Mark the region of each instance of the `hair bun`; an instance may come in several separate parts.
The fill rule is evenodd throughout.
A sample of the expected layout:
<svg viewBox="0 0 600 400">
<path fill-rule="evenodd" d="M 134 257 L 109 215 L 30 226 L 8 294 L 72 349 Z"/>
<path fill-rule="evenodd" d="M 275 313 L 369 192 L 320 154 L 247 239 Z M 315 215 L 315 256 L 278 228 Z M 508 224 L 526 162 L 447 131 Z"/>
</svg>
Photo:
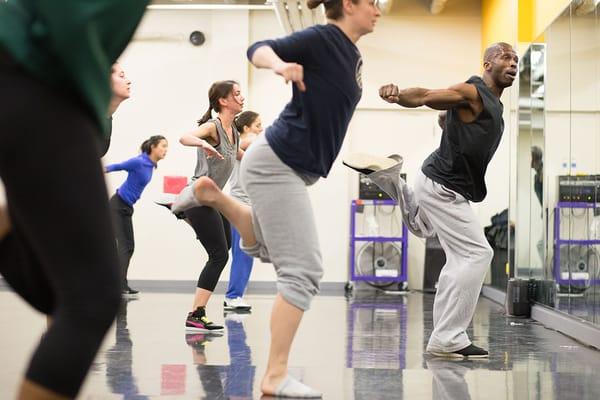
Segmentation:
<svg viewBox="0 0 600 400">
<path fill-rule="evenodd" d="M 320 4 L 324 3 L 324 0 L 307 0 L 307 6 L 309 9 L 313 9 L 318 7 Z"/>
</svg>

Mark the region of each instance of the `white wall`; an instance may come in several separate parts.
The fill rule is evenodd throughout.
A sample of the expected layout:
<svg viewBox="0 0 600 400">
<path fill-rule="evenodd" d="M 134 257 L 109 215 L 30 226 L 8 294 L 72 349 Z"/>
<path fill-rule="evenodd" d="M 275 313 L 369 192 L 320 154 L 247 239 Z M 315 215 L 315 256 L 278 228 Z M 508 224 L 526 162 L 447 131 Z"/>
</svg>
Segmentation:
<svg viewBox="0 0 600 400">
<path fill-rule="evenodd" d="M 247 97 L 246 108 L 260 112 L 266 126 L 275 118 L 291 95 L 291 90 L 273 72 L 250 68 L 245 57 L 246 47 L 255 40 L 283 35 L 273 12 L 266 11 L 152 11 L 146 15 L 137 37 L 159 33 L 181 36 L 177 41 L 138 40 L 133 42 L 120 61 L 133 83 L 133 97 L 121 106 L 114 119 L 113 145 L 104 162 L 120 161 L 135 155 L 142 140 L 151 134 L 162 133 L 170 139 L 169 155 L 160 164 L 150 185 L 135 208 L 134 221 L 136 248 L 130 271 L 130 279 L 196 279 L 207 256 L 188 226 L 151 202 L 161 193 L 163 175 L 192 175 L 196 152 L 177 143 L 178 136 L 192 128 L 207 106 L 207 91 L 210 83 L 218 79 L 237 79 Z M 424 158 L 438 145 L 441 131 L 436 125 L 437 113 L 423 109 L 407 110 L 385 104 L 377 98 L 377 88 L 392 81 L 400 86 L 447 87 L 480 72 L 480 3 L 474 0 L 458 0 L 449 4 L 442 15 L 432 16 L 423 1 L 399 2 L 391 16 L 382 17 L 374 33 L 362 39 L 358 44 L 364 59 L 363 79 L 364 91 L 363 98 L 351 123 L 342 154 L 352 151 L 365 151 L 382 154 L 397 152 L 405 157 L 405 169 L 411 182 Z M 342 282 L 347 280 L 349 204 L 357 194 L 356 174 L 346 170 L 338 159 L 327 180 L 321 180 L 309 190 L 317 218 L 325 269 L 324 282 Z M 508 139 L 504 139 L 488 171 L 487 178 L 489 195 L 485 202 L 474 206 L 483 226 L 488 225 L 490 216 L 508 207 Z M 422 285 L 424 243 L 411 236 L 409 247 L 409 285 L 414 288 Z M 275 279 L 273 268 L 256 263 L 252 280 L 270 281 Z M 208 41 L 200 48 L 192 47 L 185 38 L 195 29 L 204 31 Z M 112 190 L 124 179 L 124 175 L 110 174 L 108 180 Z M 510 100 L 503 98 L 508 113 Z M 228 280 L 228 268 L 221 279 Z"/>
</svg>

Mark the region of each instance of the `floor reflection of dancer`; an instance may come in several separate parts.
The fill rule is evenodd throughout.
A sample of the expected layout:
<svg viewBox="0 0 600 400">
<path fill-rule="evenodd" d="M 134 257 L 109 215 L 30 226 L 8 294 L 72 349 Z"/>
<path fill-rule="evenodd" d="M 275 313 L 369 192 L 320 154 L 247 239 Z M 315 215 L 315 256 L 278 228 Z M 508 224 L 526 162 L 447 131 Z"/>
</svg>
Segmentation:
<svg viewBox="0 0 600 400">
<path fill-rule="evenodd" d="M 118 394 L 122 394 L 124 399 L 130 399 L 141 400 L 149 397 L 141 395 L 132 371 L 132 364 L 133 358 L 132 349 L 133 345 L 127 325 L 127 310 L 128 304 L 131 299 L 123 299 L 116 317 L 115 343 L 106 353 L 106 372 L 107 382 L 113 393 Z"/>
<path fill-rule="evenodd" d="M 201 384 L 207 399 L 220 399 L 224 398 L 224 390 L 221 375 L 225 367 L 218 365 L 207 365 L 207 359 L 205 353 L 205 345 L 221 334 L 213 332 L 211 333 L 190 333 L 186 334 L 186 342 L 192 349 L 193 362 L 196 367 Z"/>
<path fill-rule="evenodd" d="M 459 362 L 451 361 L 446 361 L 439 359 L 426 360 L 427 369 L 432 373 L 432 399 L 437 400 L 471 400 L 468 385 L 465 379 L 465 374 L 471 369 L 468 368 L 470 361 Z"/>
<path fill-rule="evenodd" d="M 208 365 L 205 353 L 205 347 L 213 338 L 218 337 L 213 333 L 193 333 L 186 334 L 186 342 L 193 350 L 193 360 L 198 372 L 202 386 L 208 398 L 223 398 L 239 400 L 252 399 L 253 386 L 256 367 L 252 365 L 250 348 L 246 342 L 246 335 L 242 320 L 248 315 L 232 313 L 227 315 L 225 322 L 227 329 L 228 342 L 230 362 L 229 366 Z"/>
<path fill-rule="evenodd" d="M 246 333 L 243 325 L 243 321 L 247 314 L 227 314 L 225 321 L 227 329 L 228 345 L 229 349 L 230 363 L 227 369 L 227 375 L 225 387 L 225 395 L 230 399 L 240 399 L 238 400 L 252 399 L 253 386 L 256 367 L 252 365 L 251 350 L 247 343 Z"/>
</svg>

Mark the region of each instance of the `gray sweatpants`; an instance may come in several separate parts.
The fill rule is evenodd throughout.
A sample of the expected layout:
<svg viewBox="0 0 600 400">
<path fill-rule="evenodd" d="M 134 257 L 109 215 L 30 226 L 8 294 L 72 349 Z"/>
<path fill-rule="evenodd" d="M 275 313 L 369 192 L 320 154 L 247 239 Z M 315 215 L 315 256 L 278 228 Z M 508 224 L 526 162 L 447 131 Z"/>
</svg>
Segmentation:
<svg viewBox="0 0 600 400">
<path fill-rule="evenodd" d="M 405 222 L 411 231 L 421 237 L 437 235 L 446 255 L 446 263 L 440 273 L 433 309 L 433 329 L 426 351 L 452 352 L 466 347 L 472 343 L 466 334 L 466 330 L 473 316 L 482 285 L 493 256 L 493 252 L 469 203 L 463 196 L 428 178 L 419 170 L 413 192 L 400 177 L 400 165 L 370 174 L 369 178 L 400 204 Z"/>
<path fill-rule="evenodd" d="M 283 163 L 273 151 L 263 134 L 252 145 L 245 154 L 241 162 L 240 179 L 243 187 L 251 202 L 254 230 L 257 241 L 256 246 L 248 247 L 241 243 L 241 247 L 247 254 L 273 264 L 277 275 L 277 285 L 278 291 L 286 301 L 303 310 L 309 309 L 312 298 L 319 292 L 319 283 L 323 275 L 322 260 L 312 208 L 306 186 L 314 184 L 319 178 L 315 176 L 302 176 Z"/>
</svg>

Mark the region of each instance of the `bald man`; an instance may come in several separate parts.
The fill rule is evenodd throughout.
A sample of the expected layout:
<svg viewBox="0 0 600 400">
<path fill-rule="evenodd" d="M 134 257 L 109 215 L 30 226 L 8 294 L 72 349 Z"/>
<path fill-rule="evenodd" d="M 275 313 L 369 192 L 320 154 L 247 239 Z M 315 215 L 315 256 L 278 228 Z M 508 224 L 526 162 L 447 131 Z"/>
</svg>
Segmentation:
<svg viewBox="0 0 600 400">
<path fill-rule="evenodd" d="M 411 231 L 421 237 L 429 237 L 437 235 L 446 255 L 446 263 L 441 272 L 433 308 L 433 329 L 426 350 L 430 355 L 460 359 L 488 357 L 488 351 L 472 344 L 466 332 L 473 316 L 481 288 L 493 256 L 493 252 L 469 202 L 480 202 L 486 197 L 485 171 L 500 142 L 504 130 L 503 107 L 500 98 L 504 89 L 511 86 L 517 74 L 518 57 L 512 47 L 505 43 L 496 43 L 486 49 L 483 61 L 484 71 L 482 76 L 473 76 L 466 81 L 445 89 L 433 90 L 421 88 L 400 89 L 392 84 L 381 87 L 379 93 L 382 100 L 411 108 L 423 106 L 442 111 L 439 122 L 443 130 L 440 146 L 424 162 L 415 182 L 414 192 L 400 177 L 402 160 L 399 156 L 377 157 L 364 154 L 351 154 L 344 160 L 344 164 L 369 176 L 371 180 L 400 204 L 405 222 Z"/>
</svg>

